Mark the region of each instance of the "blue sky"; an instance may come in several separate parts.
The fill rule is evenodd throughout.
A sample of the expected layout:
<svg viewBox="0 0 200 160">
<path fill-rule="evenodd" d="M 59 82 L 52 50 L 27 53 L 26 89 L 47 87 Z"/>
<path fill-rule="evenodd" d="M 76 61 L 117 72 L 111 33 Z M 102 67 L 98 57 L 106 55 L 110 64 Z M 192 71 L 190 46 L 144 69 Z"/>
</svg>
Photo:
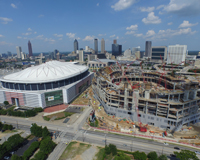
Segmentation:
<svg viewBox="0 0 200 160">
<path fill-rule="evenodd" d="M 16 54 L 16 46 L 21 46 L 23 51 L 27 53 L 28 49 L 27 43 L 30 39 L 33 48 L 33 52 L 47 52 L 56 49 L 60 51 L 73 51 L 73 42 L 75 38 L 78 39 L 79 47 L 83 48 L 87 45 L 94 49 L 94 45 L 93 38 L 99 38 L 99 51 L 100 49 L 100 40 L 104 37 L 106 45 L 106 50 L 110 51 L 113 39 L 117 39 L 118 43 L 122 45 L 123 50 L 141 45 L 141 50 L 144 50 L 146 40 L 151 40 L 153 46 L 180 44 L 188 45 L 188 50 L 200 50 L 200 35 L 199 31 L 200 9 L 200 0 L 58 0 L 60 1 L 52 0 L 0 0 L 0 53 L 10 51 Z"/>
</svg>

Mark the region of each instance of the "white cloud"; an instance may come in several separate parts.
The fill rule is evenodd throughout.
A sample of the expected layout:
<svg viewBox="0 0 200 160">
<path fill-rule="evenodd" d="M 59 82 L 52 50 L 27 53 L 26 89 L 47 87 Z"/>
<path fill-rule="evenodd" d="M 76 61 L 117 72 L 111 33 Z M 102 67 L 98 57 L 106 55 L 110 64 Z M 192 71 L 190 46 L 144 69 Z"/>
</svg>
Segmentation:
<svg viewBox="0 0 200 160">
<path fill-rule="evenodd" d="M 82 38 L 78 37 L 75 39 L 79 40 Z"/>
<path fill-rule="evenodd" d="M 97 3 L 97 6 L 99 6 L 99 3 Z"/>
<path fill-rule="evenodd" d="M 59 38 L 64 36 L 61 34 L 54 34 L 55 37 L 59 37 Z"/>
<path fill-rule="evenodd" d="M 27 37 L 23 37 L 23 39 L 27 39 Z"/>
<path fill-rule="evenodd" d="M 142 34 L 135 34 L 136 37 L 142 37 L 144 35 Z"/>
<path fill-rule="evenodd" d="M 37 16 L 41 18 L 42 17 L 44 17 L 44 15 L 40 14 L 42 15 Z"/>
<path fill-rule="evenodd" d="M 0 34 L 0 37 L 4 37 L 4 36 Z"/>
<path fill-rule="evenodd" d="M 12 3 L 11 3 L 11 7 L 16 8 L 18 7 L 14 4 Z"/>
<path fill-rule="evenodd" d="M 55 42 L 55 40 L 51 38 L 45 38 L 44 41 L 51 43 L 51 44 Z"/>
<path fill-rule="evenodd" d="M 57 39 L 60 40 L 62 40 L 62 38 Z"/>
<path fill-rule="evenodd" d="M 155 7 L 150 7 L 144 8 L 146 7 L 140 7 L 141 12 L 151 12 L 155 10 Z"/>
<path fill-rule="evenodd" d="M 75 37 L 75 33 L 66 33 L 66 37 L 67 36 L 70 38 L 74 39 Z"/>
<path fill-rule="evenodd" d="M 28 32 L 27 33 L 23 33 L 21 34 L 27 36 L 32 34 L 32 32 Z"/>
<path fill-rule="evenodd" d="M 125 9 L 129 7 L 135 3 L 136 3 L 136 0 L 119 0 L 118 2 L 111 6 L 111 8 L 112 8 L 116 11 L 124 10 Z"/>
<path fill-rule="evenodd" d="M 165 5 L 161 5 L 156 8 L 158 10 L 165 7 Z"/>
<path fill-rule="evenodd" d="M 8 43 L 4 41 L 2 41 L 1 40 L 0 45 L 10 45 L 8 46 L 14 45 L 12 43 Z"/>
<path fill-rule="evenodd" d="M 199 11 L 200 5 L 200 1 L 198 0 L 170 0 L 169 4 L 164 6 L 163 11 L 166 11 L 168 13 L 172 13 L 176 14 L 180 16 L 187 16 L 196 15 L 200 13 L 200 9 Z"/>
<path fill-rule="evenodd" d="M 4 17 L 0 17 L 0 19 L 2 22 L 0 23 L 4 24 L 8 24 L 6 23 L 13 21 L 12 19 Z"/>
<path fill-rule="evenodd" d="M 143 18 L 142 21 L 143 22 L 146 24 L 157 24 L 161 23 L 161 19 L 157 16 L 154 15 L 154 12 L 150 12 L 147 17 L 148 18 Z"/>
<path fill-rule="evenodd" d="M 35 38 L 38 39 L 44 39 L 44 35 L 39 35 Z"/>
<path fill-rule="evenodd" d="M 147 34 L 146 32 L 146 37 L 150 37 L 154 35 L 155 35 L 155 31 L 153 30 L 148 30 Z"/>
<path fill-rule="evenodd" d="M 28 31 L 32 31 L 32 29 L 30 28 L 28 28 Z"/>
<path fill-rule="evenodd" d="M 119 39 L 119 36 L 117 36 L 116 39 Z"/>
<path fill-rule="evenodd" d="M 18 40 L 19 39 L 23 38 L 21 36 L 17 36 Z"/>
<path fill-rule="evenodd" d="M 131 25 L 131 26 L 126 28 L 126 30 L 137 30 L 138 29 L 138 25 Z"/>
<path fill-rule="evenodd" d="M 182 24 L 180 24 L 179 28 L 183 28 L 190 27 L 197 25 L 198 25 L 198 23 L 192 24 L 193 23 L 189 23 L 189 21 L 185 21 L 185 19 Z"/>
<path fill-rule="evenodd" d="M 34 34 L 37 34 L 37 32 L 34 32 Z"/>
<path fill-rule="evenodd" d="M 87 36 L 82 40 L 85 41 L 92 41 L 94 38 L 94 36 Z"/>
<path fill-rule="evenodd" d="M 114 35 L 111 35 L 110 38 L 114 38 L 115 37 L 115 33 Z"/>
<path fill-rule="evenodd" d="M 135 33 L 135 31 L 128 31 L 124 34 L 126 35 L 130 35 Z"/>
<path fill-rule="evenodd" d="M 101 37 L 102 36 L 106 36 L 106 34 L 99 34 L 97 35 Z"/>
<path fill-rule="evenodd" d="M 168 25 L 172 25 L 173 23 L 174 22 L 169 22 Z"/>
</svg>

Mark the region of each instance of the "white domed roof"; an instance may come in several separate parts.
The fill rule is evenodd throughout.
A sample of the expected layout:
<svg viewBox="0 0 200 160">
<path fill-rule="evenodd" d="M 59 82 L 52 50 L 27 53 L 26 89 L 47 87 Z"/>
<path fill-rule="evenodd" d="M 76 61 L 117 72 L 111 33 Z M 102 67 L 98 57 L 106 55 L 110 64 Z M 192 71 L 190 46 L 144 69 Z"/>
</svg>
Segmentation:
<svg viewBox="0 0 200 160">
<path fill-rule="evenodd" d="M 64 62 L 54 61 L 50 61 L 43 64 L 37 66 L 31 67 L 28 68 L 19 72 L 14 73 L 9 75 L 7 75 L 1 78 L 2 81 L 6 82 L 25 83 L 40 83 L 56 81 L 72 77 L 80 74 L 88 70 L 88 66 L 78 65 L 73 62 Z"/>
</svg>

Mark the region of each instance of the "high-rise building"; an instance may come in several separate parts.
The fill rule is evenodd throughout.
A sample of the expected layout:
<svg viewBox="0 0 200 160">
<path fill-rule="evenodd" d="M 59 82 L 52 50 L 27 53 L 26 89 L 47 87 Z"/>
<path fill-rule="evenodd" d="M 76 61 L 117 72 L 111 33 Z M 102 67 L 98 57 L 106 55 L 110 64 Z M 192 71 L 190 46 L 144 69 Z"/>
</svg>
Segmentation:
<svg viewBox="0 0 200 160">
<path fill-rule="evenodd" d="M 115 38 L 113 41 L 113 44 L 117 44 L 117 40 Z"/>
<path fill-rule="evenodd" d="M 28 41 L 28 45 L 29 57 L 33 56 L 32 53 L 32 46 L 30 40 Z"/>
<path fill-rule="evenodd" d="M 180 45 L 176 44 L 178 45 L 172 45 L 168 46 L 168 51 L 167 64 L 177 64 L 184 65 L 186 55 L 187 51 L 187 45 Z"/>
<path fill-rule="evenodd" d="M 98 39 L 94 39 L 94 46 L 95 54 L 98 54 Z"/>
<path fill-rule="evenodd" d="M 21 55 L 22 50 L 20 46 L 16 46 L 17 54 L 17 58 L 22 58 Z"/>
<path fill-rule="evenodd" d="M 59 51 L 56 49 L 54 51 L 54 57 L 53 55 L 52 59 L 56 59 L 58 57 L 56 56 Z"/>
<path fill-rule="evenodd" d="M 9 50 L 7 53 L 8 57 L 12 57 L 12 54 Z"/>
<path fill-rule="evenodd" d="M 130 48 L 126 50 L 125 49 L 124 56 L 125 57 L 130 57 L 132 53 Z"/>
<path fill-rule="evenodd" d="M 79 50 L 79 60 L 80 62 L 84 62 L 84 51 L 83 50 Z"/>
<path fill-rule="evenodd" d="M 151 50 L 152 44 L 152 42 L 150 41 L 146 41 L 145 50 L 145 57 L 151 57 L 151 53 L 152 49 Z"/>
<path fill-rule="evenodd" d="M 75 38 L 74 43 L 74 53 L 76 53 L 78 49 L 78 42 Z"/>
<path fill-rule="evenodd" d="M 157 62 L 160 63 L 163 61 L 165 61 L 167 57 L 167 47 L 165 46 L 155 46 L 157 47 L 153 46 L 152 48 L 151 61 Z"/>
<path fill-rule="evenodd" d="M 132 54 L 135 58 L 139 58 L 141 57 L 136 57 L 136 52 L 138 52 L 139 51 L 140 53 L 140 46 L 132 48 Z"/>
<path fill-rule="evenodd" d="M 102 37 L 101 44 L 101 53 L 104 53 L 105 51 L 105 41 Z"/>
<path fill-rule="evenodd" d="M 116 44 L 112 44 L 112 55 L 116 57 L 117 56 L 121 55 L 122 53 L 122 45 Z M 115 42 L 115 41 L 114 40 L 114 42 Z"/>
</svg>

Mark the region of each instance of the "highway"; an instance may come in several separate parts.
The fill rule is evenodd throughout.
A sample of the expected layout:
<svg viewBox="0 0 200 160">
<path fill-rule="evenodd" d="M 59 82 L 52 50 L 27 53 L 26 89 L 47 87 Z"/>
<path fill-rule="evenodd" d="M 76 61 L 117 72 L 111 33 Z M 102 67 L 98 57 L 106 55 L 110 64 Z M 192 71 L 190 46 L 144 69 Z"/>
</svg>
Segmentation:
<svg viewBox="0 0 200 160">
<path fill-rule="evenodd" d="M 147 153 L 151 151 L 156 151 L 159 155 L 163 153 L 169 156 L 171 154 L 175 151 L 174 147 L 178 147 L 181 149 L 185 149 L 193 151 L 196 151 L 197 149 L 190 148 L 173 144 L 165 145 L 163 143 L 151 140 L 136 138 L 129 136 L 118 135 L 110 133 L 106 133 L 97 131 L 93 131 L 85 130 L 81 129 L 87 118 L 92 108 L 90 107 L 91 108 L 87 108 L 85 112 L 81 115 L 73 125 L 68 125 L 64 124 L 62 125 L 58 125 L 52 124 L 48 122 L 35 122 L 27 119 L 15 117 L 1 116 L 0 115 L 1 120 L 7 122 L 5 123 L 11 124 L 15 127 L 22 130 L 29 131 L 32 123 L 37 123 L 37 125 L 44 126 L 42 127 L 47 126 L 48 129 L 52 132 L 57 131 L 58 136 L 59 134 L 60 141 L 53 153 L 50 156 L 54 158 L 48 158 L 50 159 L 54 159 L 58 157 L 62 154 L 63 150 L 63 147 L 66 147 L 65 143 L 74 140 L 76 140 L 98 145 L 103 146 L 107 145 L 111 143 L 116 145 L 118 149 L 126 150 L 131 151 L 136 151 L 138 150 Z"/>
</svg>

